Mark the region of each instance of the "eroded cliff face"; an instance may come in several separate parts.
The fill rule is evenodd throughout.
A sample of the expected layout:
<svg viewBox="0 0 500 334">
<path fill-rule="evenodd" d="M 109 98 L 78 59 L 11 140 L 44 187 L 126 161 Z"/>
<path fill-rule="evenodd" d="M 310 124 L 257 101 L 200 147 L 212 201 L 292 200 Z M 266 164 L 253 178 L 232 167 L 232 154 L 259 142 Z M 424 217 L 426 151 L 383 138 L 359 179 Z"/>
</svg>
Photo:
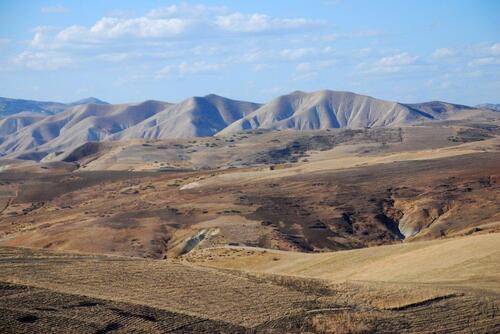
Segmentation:
<svg viewBox="0 0 500 334">
<path fill-rule="evenodd" d="M 499 219 L 500 206 L 498 199 L 500 194 L 499 175 L 480 176 L 449 177 L 436 184 L 421 188 L 412 188 L 406 187 L 391 189 L 390 200 L 386 200 L 385 214 L 396 222 L 399 230 L 405 239 L 409 240 L 438 238 L 450 235 L 476 233 L 483 229 L 476 223 L 481 220 L 488 229 Z"/>
</svg>

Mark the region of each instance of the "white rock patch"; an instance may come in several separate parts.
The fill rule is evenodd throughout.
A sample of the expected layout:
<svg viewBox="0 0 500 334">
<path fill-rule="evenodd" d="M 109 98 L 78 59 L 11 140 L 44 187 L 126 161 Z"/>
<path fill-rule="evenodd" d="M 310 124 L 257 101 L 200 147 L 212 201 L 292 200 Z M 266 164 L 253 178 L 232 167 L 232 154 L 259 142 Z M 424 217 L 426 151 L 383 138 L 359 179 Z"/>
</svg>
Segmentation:
<svg viewBox="0 0 500 334">
<path fill-rule="evenodd" d="M 193 183 L 186 184 L 180 187 L 179 190 L 186 190 L 196 188 L 200 186 L 200 183 L 196 182 L 191 182 Z"/>
</svg>

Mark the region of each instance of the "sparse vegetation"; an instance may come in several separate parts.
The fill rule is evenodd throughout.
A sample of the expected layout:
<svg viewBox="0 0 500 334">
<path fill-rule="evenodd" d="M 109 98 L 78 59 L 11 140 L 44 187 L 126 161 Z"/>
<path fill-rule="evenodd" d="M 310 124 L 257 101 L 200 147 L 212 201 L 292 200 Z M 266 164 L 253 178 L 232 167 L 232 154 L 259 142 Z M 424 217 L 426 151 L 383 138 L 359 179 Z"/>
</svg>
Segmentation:
<svg viewBox="0 0 500 334">
<path fill-rule="evenodd" d="M 373 333 L 374 329 L 368 324 L 369 315 L 365 313 L 361 314 L 349 312 L 340 312 L 338 313 L 327 313 L 313 316 L 311 320 L 311 325 L 318 333 L 333 334 L 356 334 Z"/>
</svg>

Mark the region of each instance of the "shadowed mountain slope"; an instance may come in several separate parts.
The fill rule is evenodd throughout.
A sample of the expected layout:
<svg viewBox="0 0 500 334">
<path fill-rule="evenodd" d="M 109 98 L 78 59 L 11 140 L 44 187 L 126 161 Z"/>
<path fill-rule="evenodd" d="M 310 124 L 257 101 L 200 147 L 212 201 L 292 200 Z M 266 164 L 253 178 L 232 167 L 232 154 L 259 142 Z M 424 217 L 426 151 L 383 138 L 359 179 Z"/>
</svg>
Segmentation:
<svg viewBox="0 0 500 334">
<path fill-rule="evenodd" d="M 13 134 L 22 130 L 23 128 L 28 126 L 41 120 L 47 116 L 42 114 L 30 112 L 23 112 L 16 114 L 0 119 L 0 138 L 4 137 L 8 135 Z"/>
</svg>

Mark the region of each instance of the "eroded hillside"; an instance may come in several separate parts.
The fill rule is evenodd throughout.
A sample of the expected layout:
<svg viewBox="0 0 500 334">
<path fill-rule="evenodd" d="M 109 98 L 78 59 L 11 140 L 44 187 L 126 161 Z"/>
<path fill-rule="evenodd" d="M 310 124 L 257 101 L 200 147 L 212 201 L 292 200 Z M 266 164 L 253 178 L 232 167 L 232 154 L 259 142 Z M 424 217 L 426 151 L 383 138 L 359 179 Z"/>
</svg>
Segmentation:
<svg viewBox="0 0 500 334">
<path fill-rule="evenodd" d="M 498 126 L 447 124 L 441 126 L 308 132 L 252 132 L 226 137 L 197 140 L 133 142 L 116 145 L 83 146 L 57 162 L 35 163 L 15 161 L 4 161 L 4 171 L 0 174 L 2 202 L 0 233 L 0 244 L 7 245 L 159 258 L 172 257 L 187 253 L 193 249 L 221 245 L 238 245 L 307 252 L 320 252 L 498 231 L 500 206 Z"/>
</svg>

